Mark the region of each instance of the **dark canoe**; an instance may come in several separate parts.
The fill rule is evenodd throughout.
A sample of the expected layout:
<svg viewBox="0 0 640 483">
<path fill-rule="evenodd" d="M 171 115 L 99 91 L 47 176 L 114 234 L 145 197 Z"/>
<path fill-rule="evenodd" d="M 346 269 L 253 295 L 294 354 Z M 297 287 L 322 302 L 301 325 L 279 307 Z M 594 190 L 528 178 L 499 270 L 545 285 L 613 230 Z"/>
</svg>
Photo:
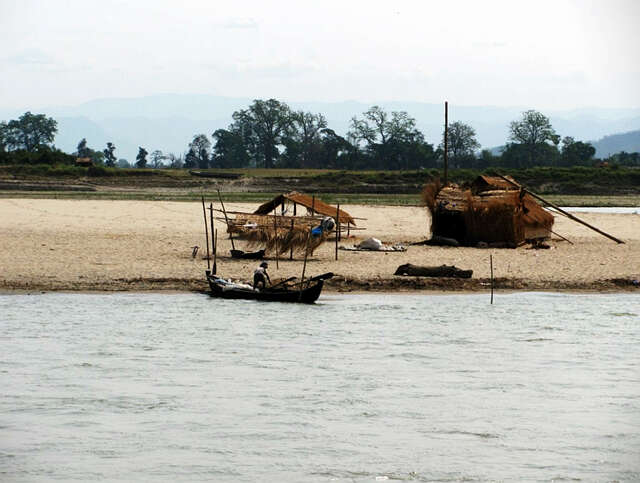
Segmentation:
<svg viewBox="0 0 640 483">
<path fill-rule="evenodd" d="M 264 249 L 253 252 L 245 252 L 241 250 L 236 250 L 232 249 L 230 252 L 232 258 L 239 259 L 263 259 L 265 255 L 265 251 Z"/>
<path fill-rule="evenodd" d="M 311 278 L 305 285 L 304 290 L 293 290 L 285 287 L 277 288 L 267 288 L 260 291 L 255 291 L 251 289 L 237 288 L 231 288 L 225 285 L 224 281 L 215 276 L 207 275 L 207 279 L 210 287 L 210 295 L 214 297 L 228 299 L 239 299 L 275 302 L 303 303 L 310 304 L 314 303 L 320 296 L 323 286 L 324 280 L 331 277 L 334 274 L 325 274 L 320 276 Z"/>
</svg>

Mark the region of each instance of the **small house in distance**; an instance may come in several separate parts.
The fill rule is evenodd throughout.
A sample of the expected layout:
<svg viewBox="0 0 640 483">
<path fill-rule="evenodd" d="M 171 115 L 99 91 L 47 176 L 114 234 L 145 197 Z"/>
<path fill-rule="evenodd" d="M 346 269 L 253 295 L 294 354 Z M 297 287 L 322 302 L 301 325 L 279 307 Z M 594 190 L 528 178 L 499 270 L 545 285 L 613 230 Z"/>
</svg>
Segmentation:
<svg viewBox="0 0 640 483">
<path fill-rule="evenodd" d="M 480 176 L 468 185 L 459 186 L 453 185 L 442 187 L 437 181 L 427 184 L 423 191 L 423 199 L 431 212 L 432 222 L 432 235 L 456 240 L 463 245 L 474 246 L 482 242 L 495 246 L 516 247 L 530 241 L 549 239 L 554 221 L 553 215 L 540 206 L 532 197 L 521 190 L 515 181 L 496 177 Z"/>
<path fill-rule="evenodd" d="M 93 166 L 92 158 L 88 157 L 77 157 L 75 161 L 75 165 L 77 166 L 84 167 L 88 167 Z"/>
</svg>

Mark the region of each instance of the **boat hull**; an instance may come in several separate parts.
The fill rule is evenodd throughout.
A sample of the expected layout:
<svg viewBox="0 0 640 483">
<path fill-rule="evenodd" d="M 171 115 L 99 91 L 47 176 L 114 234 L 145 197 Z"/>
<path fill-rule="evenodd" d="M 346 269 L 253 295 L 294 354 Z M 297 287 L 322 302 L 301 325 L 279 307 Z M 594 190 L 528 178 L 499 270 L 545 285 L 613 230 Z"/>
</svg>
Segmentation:
<svg viewBox="0 0 640 483">
<path fill-rule="evenodd" d="M 226 288 L 223 284 L 216 282 L 216 277 L 208 276 L 207 278 L 210 288 L 210 295 L 217 298 L 234 299 L 255 300 L 269 302 L 303 303 L 310 304 L 314 303 L 319 297 L 322 290 L 324 281 L 322 279 L 314 281 L 307 287 L 302 290 L 277 289 L 271 290 L 267 288 L 261 291 L 256 291 L 245 289 Z"/>
</svg>

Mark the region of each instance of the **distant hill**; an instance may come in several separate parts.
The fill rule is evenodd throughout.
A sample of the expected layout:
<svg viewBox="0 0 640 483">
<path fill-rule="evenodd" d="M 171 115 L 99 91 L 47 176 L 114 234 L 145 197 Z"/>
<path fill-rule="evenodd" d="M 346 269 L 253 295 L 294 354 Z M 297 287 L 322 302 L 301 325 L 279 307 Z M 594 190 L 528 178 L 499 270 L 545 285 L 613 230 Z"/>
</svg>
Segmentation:
<svg viewBox="0 0 640 483">
<path fill-rule="evenodd" d="M 599 140 L 592 143 L 596 150 L 596 157 L 601 158 L 605 158 L 613 154 L 623 151 L 630 153 L 633 152 L 640 152 L 640 130 L 625 132 L 627 133 L 615 134 L 606 136 Z"/>
<path fill-rule="evenodd" d="M 115 156 L 133 161 L 140 145 L 150 152 L 156 149 L 177 154 L 185 152 L 194 135 L 204 133 L 210 136 L 216 129 L 229 127 L 234 111 L 248 107 L 252 98 L 231 98 L 208 95 L 187 95 L 165 94 L 145 97 L 122 99 L 100 99 L 73 106 L 44 107 L 40 106 L 26 106 L 22 109 L 0 110 L 0 120 L 14 119 L 27 110 L 37 113 L 44 113 L 58 120 L 59 130 L 55 145 L 68 152 L 73 152 L 81 138 L 85 138 L 92 149 L 103 149 L 107 142 L 113 142 L 117 148 Z M 417 125 L 428 141 L 436 145 L 440 143 L 444 121 L 443 105 L 415 102 L 391 102 L 379 101 L 367 103 L 351 101 L 329 103 L 286 101 L 293 109 L 325 114 L 330 128 L 341 134 L 347 133 L 351 117 L 359 116 L 373 105 L 379 105 L 388 110 L 403 110 L 416 119 Z M 554 127 L 561 136 L 571 136 L 578 140 L 600 139 L 618 133 L 640 130 L 640 109 L 601 109 L 592 108 L 568 111 L 541 111 L 549 117 Z M 449 104 L 449 120 L 465 122 L 475 128 L 478 140 L 484 148 L 503 145 L 507 139 L 509 122 L 520 118 L 522 112 L 532 107 L 460 106 Z"/>
</svg>

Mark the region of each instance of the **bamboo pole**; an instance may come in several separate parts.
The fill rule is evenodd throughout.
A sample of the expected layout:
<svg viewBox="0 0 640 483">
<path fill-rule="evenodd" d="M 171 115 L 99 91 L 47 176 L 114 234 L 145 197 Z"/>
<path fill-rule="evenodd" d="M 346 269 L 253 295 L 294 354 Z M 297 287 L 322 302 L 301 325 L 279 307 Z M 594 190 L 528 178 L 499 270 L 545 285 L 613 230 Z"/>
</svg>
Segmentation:
<svg viewBox="0 0 640 483">
<path fill-rule="evenodd" d="M 574 245 L 574 243 L 570 241 L 570 240 L 559 234 L 551 230 L 550 231 L 551 233 L 557 236 L 563 240 L 566 241 L 572 245 Z"/>
<path fill-rule="evenodd" d="M 444 141 L 444 154 L 443 152 L 444 160 L 444 186 L 448 186 L 448 103 L 449 102 L 445 101 L 445 118 Z"/>
<path fill-rule="evenodd" d="M 291 223 L 290 233 L 292 234 L 294 229 L 294 221 L 292 218 Z M 293 260 L 293 247 L 291 247 L 290 251 L 290 255 L 289 259 L 292 260 Z"/>
<path fill-rule="evenodd" d="M 211 241 L 212 251 L 214 254 L 214 262 L 212 268 L 212 272 L 215 276 L 216 272 L 215 253 L 216 252 L 215 233 L 214 223 L 213 210 L 213 206 L 211 202 L 209 207 L 210 213 L 211 235 Z"/>
<path fill-rule="evenodd" d="M 340 213 L 339 207 L 339 203 L 337 205 L 336 214 L 336 218 L 335 239 L 335 259 L 337 262 L 338 258 L 338 246 L 339 240 L 340 224 L 339 211 Z"/>
<path fill-rule="evenodd" d="M 489 303 L 493 304 L 494 292 L 494 286 L 493 267 L 492 254 L 490 254 L 490 264 L 491 284 L 491 302 Z"/>
<path fill-rule="evenodd" d="M 209 243 L 208 224 L 205 205 L 204 196 L 202 196 L 202 204 L 203 212 L 205 227 L 206 249 L 207 249 L 207 269 L 210 270 L 210 260 Z"/>
<path fill-rule="evenodd" d="M 235 248 L 233 239 L 233 235 L 230 229 L 229 225 L 229 221 L 227 215 L 221 195 L 219 190 L 217 190 L 218 195 L 224 215 L 225 220 L 227 225 L 227 229 L 229 233 L 229 237 L 231 241 L 232 248 L 235 252 Z"/>
<path fill-rule="evenodd" d="M 212 252 L 215 245 L 214 234 L 214 225 L 213 206 L 211 202 L 209 207 L 210 215 L 211 235 L 211 242 Z"/>
<path fill-rule="evenodd" d="M 313 195 L 312 198 L 311 215 L 314 216 L 315 214 L 315 195 Z"/>
<path fill-rule="evenodd" d="M 311 237 L 311 231 L 310 229 L 307 237 L 307 241 L 305 250 L 305 254 L 301 279 L 300 285 L 300 289 L 299 300 L 301 300 L 304 281 L 305 274 L 308 255 L 308 251 Z"/>
<path fill-rule="evenodd" d="M 278 245 L 277 224 L 277 210 L 274 210 L 274 238 L 275 242 L 276 262 L 276 269 L 279 269 L 279 252 Z"/>
<path fill-rule="evenodd" d="M 574 221 L 584 225 L 602 235 L 620 244 L 624 244 L 625 242 L 597 228 L 578 218 L 570 213 L 565 211 L 556 205 L 546 200 L 523 187 L 516 183 L 501 175 L 497 175 L 514 186 L 519 188 L 533 197 L 541 201 Z"/>
<path fill-rule="evenodd" d="M 217 237 L 218 231 L 216 228 L 215 233 L 215 239 L 214 237 L 215 242 L 214 249 L 213 247 L 214 253 L 213 273 L 215 275 L 217 272 Z"/>
</svg>

